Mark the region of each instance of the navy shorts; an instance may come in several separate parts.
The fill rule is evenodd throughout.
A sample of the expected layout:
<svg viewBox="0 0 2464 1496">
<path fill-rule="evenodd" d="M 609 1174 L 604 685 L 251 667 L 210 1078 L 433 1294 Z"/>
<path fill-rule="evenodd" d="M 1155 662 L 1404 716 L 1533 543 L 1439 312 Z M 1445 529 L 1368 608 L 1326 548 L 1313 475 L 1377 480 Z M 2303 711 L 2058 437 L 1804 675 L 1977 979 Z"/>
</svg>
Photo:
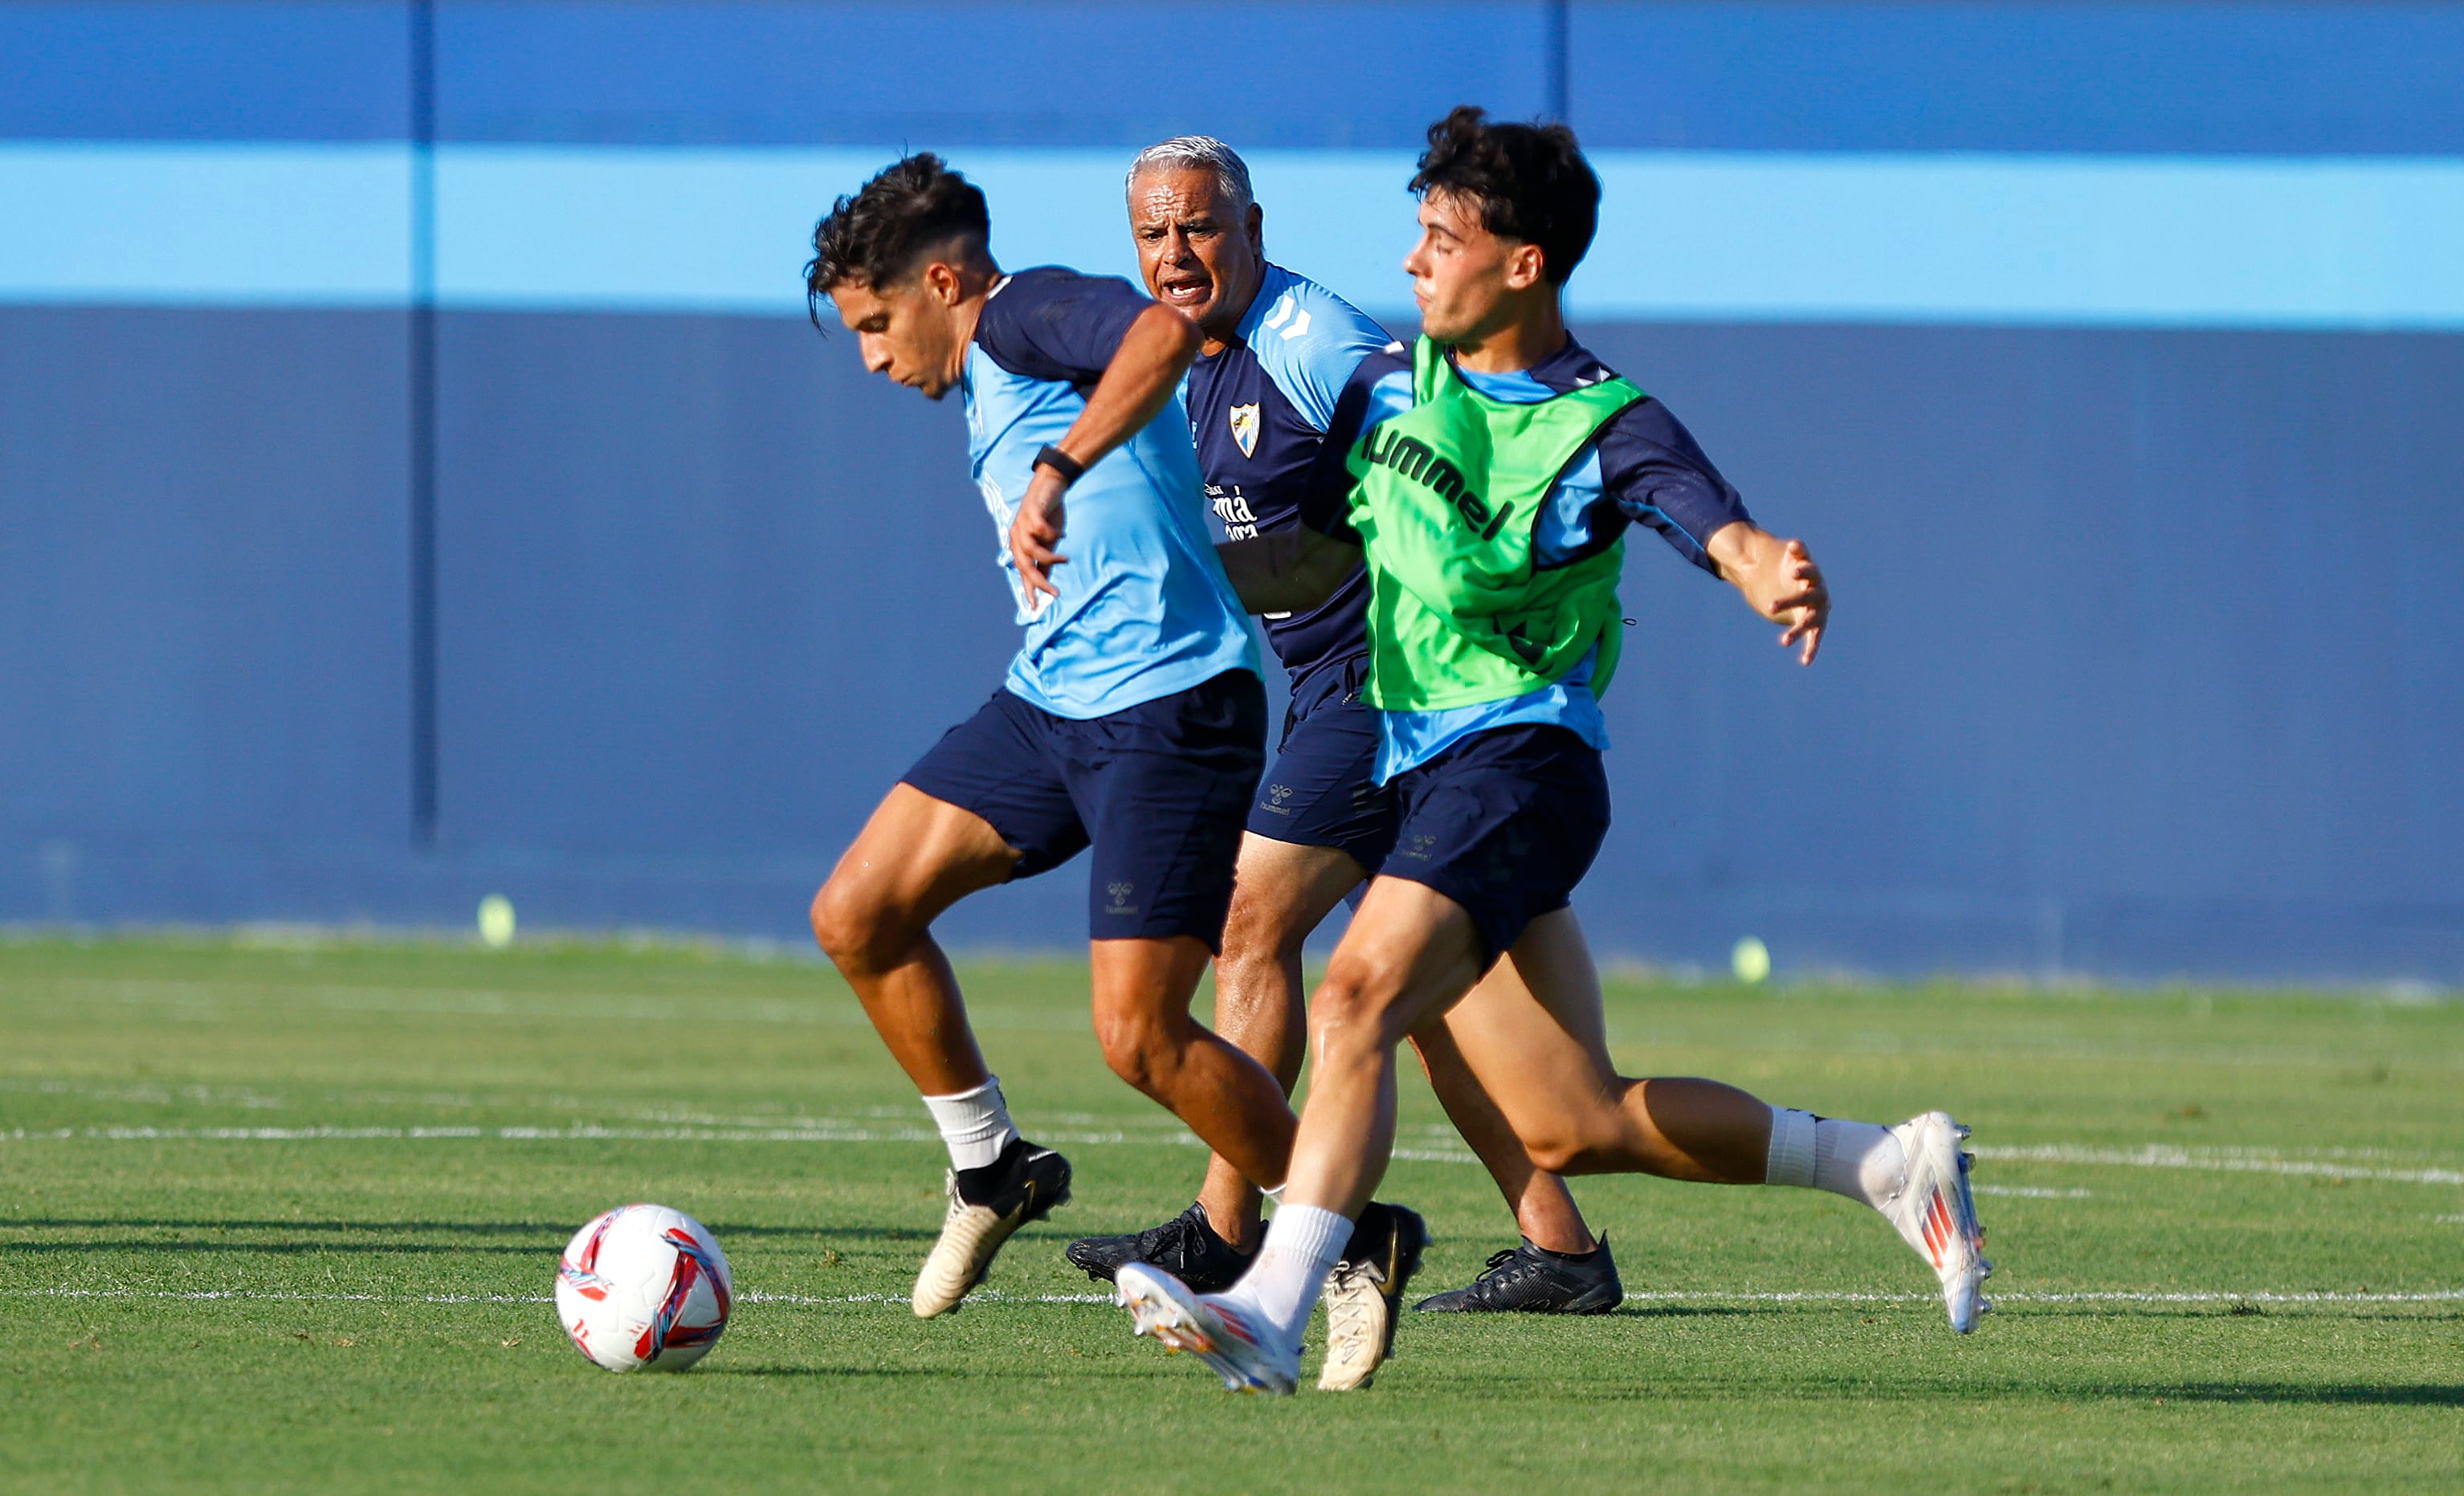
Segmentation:
<svg viewBox="0 0 2464 1496">
<path fill-rule="evenodd" d="M 1431 760 L 1393 779 L 1399 813 L 1397 841 L 1381 872 L 1433 888 L 1463 907 L 1472 917 L 1484 947 L 1484 968 L 1509 949 L 1534 918 L 1563 909 L 1597 853 L 1610 821 L 1610 802 L 1600 753 L 1566 728 L 1542 724 L 1515 724 L 1473 734 Z"/>
<path fill-rule="evenodd" d="M 1247 818 L 1248 831 L 1279 842 L 1341 849 L 1374 875 L 1394 845 L 1397 825 L 1396 803 L 1391 791 L 1372 781 L 1379 734 L 1375 712 L 1358 699 L 1365 660 L 1321 671 L 1296 692 L 1289 707 L 1282 743 Z"/>
<path fill-rule="evenodd" d="M 1090 939 L 1195 935 L 1218 951 L 1231 895 L 1243 818 L 1263 765 L 1266 710 L 1264 687 L 1254 672 L 1237 669 L 1190 689 L 1099 717 L 1078 720 L 1050 714 L 1001 689 L 970 719 L 952 728 L 902 779 L 916 790 L 982 817 L 1020 855 L 1011 876 L 1029 877 L 1058 866 L 1092 846 L 1089 898 Z"/>
</svg>

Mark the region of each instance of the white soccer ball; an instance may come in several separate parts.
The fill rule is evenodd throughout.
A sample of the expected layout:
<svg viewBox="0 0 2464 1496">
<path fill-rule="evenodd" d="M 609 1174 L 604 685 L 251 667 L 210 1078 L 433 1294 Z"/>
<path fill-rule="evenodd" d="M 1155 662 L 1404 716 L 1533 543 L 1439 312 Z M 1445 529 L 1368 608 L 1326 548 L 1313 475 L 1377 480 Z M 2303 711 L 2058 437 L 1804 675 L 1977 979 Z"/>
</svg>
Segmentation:
<svg viewBox="0 0 2464 1496">
<path fill-rule="evenodd" d="M 696 1363 L 720 1338 L 732 1309 L 732 1275 L 726 1257 L 706 1228 L 687 1215 L 665 1206 L 636 1203 L 610 1210 L 584 1225 L 570 1242 L 559 1265 L 554 1300 L 568 1336 L 586 1358 L 608 1371 L 680 1371 Z"/>
</svg>

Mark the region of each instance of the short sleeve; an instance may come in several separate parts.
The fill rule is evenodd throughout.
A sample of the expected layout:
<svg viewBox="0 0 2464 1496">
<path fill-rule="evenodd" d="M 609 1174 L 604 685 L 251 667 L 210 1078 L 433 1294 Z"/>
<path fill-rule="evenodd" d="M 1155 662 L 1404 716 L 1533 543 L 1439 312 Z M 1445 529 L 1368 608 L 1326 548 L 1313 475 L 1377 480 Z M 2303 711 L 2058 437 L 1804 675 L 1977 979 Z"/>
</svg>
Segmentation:
<svg viewBox="0 0 2464 1496">
<path fill-rule="evenodd" d="M 1353 481 L 1347 459 L 1362 434 L 1380 423 L 1410 408 L 1413 398 L 1413 366 L 1408 357 L 1391 347 L 1365 355 L 1357 363 L 1333 403 L 1327 430 L 1300 505 L 1302 523 L 1356 547 L 1361 540 L 1348 520 Z"/>
<path fill-rule="evenodd" d="M 1683 427 L 1656 400 L 1647 399 L 1616 417 L 1601 433 L 1597 444 L 1602 465 L 1602 496 L 1631 520 L 1653 528 L 1686 559 L 1706 570 L 1717 571 L 1705 548 L 1712 535 L 1728 523 L 1750 520 L 1741 495 L 1719 473 Z"/>
<path fill-rule="evenodd" d="M 1328 431 L 1338 403 L 1364 357 L 1399 347 L 1381 326 L 1326 289 L 1276 268 L 1242 328 L 1243 340 L 1286 399 L 1310 427 Z"/>
<path fill-rule="evenodd" d="M 1101 378 L 1135 319 L 1154 303 L 1123 278 L 1088 276 L 1064 268 L 1045 267 L 1016 273 L 1000 285 L 987 300 L 978 321 L 974 341 L 1000 366 L 1024 378 L 1089 385 Z"/>
</svg>

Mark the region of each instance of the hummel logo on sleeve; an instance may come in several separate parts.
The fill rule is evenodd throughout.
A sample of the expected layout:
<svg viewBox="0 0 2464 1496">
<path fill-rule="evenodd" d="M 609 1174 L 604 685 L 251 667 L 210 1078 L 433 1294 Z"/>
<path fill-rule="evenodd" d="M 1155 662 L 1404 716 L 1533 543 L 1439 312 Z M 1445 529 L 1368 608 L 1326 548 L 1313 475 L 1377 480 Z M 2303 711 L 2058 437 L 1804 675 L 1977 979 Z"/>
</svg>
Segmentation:
<svg viewBox="0 0 2464 1496">
<path fill-rule="evenodd" d="M 1280 329 L 1280 337 L 1287 341 L 1306 335 L 1311 323 L 1311 317 L 1309 311 L 1299 306 L 1294 293 L 1287 292 L 1279 300 L 1263 322 L 1264 327 L 1270 330 Z"/>
</svg>

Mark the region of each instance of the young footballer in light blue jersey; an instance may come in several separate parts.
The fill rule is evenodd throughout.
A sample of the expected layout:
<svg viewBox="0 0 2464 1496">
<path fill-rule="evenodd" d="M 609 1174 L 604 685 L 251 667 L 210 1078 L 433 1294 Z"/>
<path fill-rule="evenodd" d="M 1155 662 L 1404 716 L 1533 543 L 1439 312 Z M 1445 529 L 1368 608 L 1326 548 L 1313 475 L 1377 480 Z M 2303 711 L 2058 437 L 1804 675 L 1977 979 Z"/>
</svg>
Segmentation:
<svg viewBox="0 0 2464 1496">
<path fill-rule="evenodd" d="M 1109 1064 L 1263 1187 L 1281 1183 L 1295 1122 L 1274 1075 L 1192 1020 L 1189 1001 L 1221 938 L 1243 817 L 1263 761 L 1265 703 L 1244 618 L 1212 546 L 1177 386 L 1200 341 L 1190 319 L 1120 282 L 1050 267 L 1004 275 L 991 256 L 983 195 L 930 153 L 903 158 L 836 204 L 816 228 L 806 279 L 816 322 L 825 298 L 853 332 L 867 368 L 934 398 L 963 391 L 972 473 L 1005 540 L 1000 558 L 1024 634 L 1002 689 L 921 758 L 881 803 L 813 901 L 813 930 L 922 1097 L 951 1153 L 948 1212 L 914 1286 L 913 1311 L 928 1318 L 957 1308 L 1010 1234 L 1068 1198 L 1067 1161 L 1021 1138 L 977 1044 L 932 921 L 962 896 L 1092 851 L 1088 908 L 1094 1024 Z"/>
</svg>

